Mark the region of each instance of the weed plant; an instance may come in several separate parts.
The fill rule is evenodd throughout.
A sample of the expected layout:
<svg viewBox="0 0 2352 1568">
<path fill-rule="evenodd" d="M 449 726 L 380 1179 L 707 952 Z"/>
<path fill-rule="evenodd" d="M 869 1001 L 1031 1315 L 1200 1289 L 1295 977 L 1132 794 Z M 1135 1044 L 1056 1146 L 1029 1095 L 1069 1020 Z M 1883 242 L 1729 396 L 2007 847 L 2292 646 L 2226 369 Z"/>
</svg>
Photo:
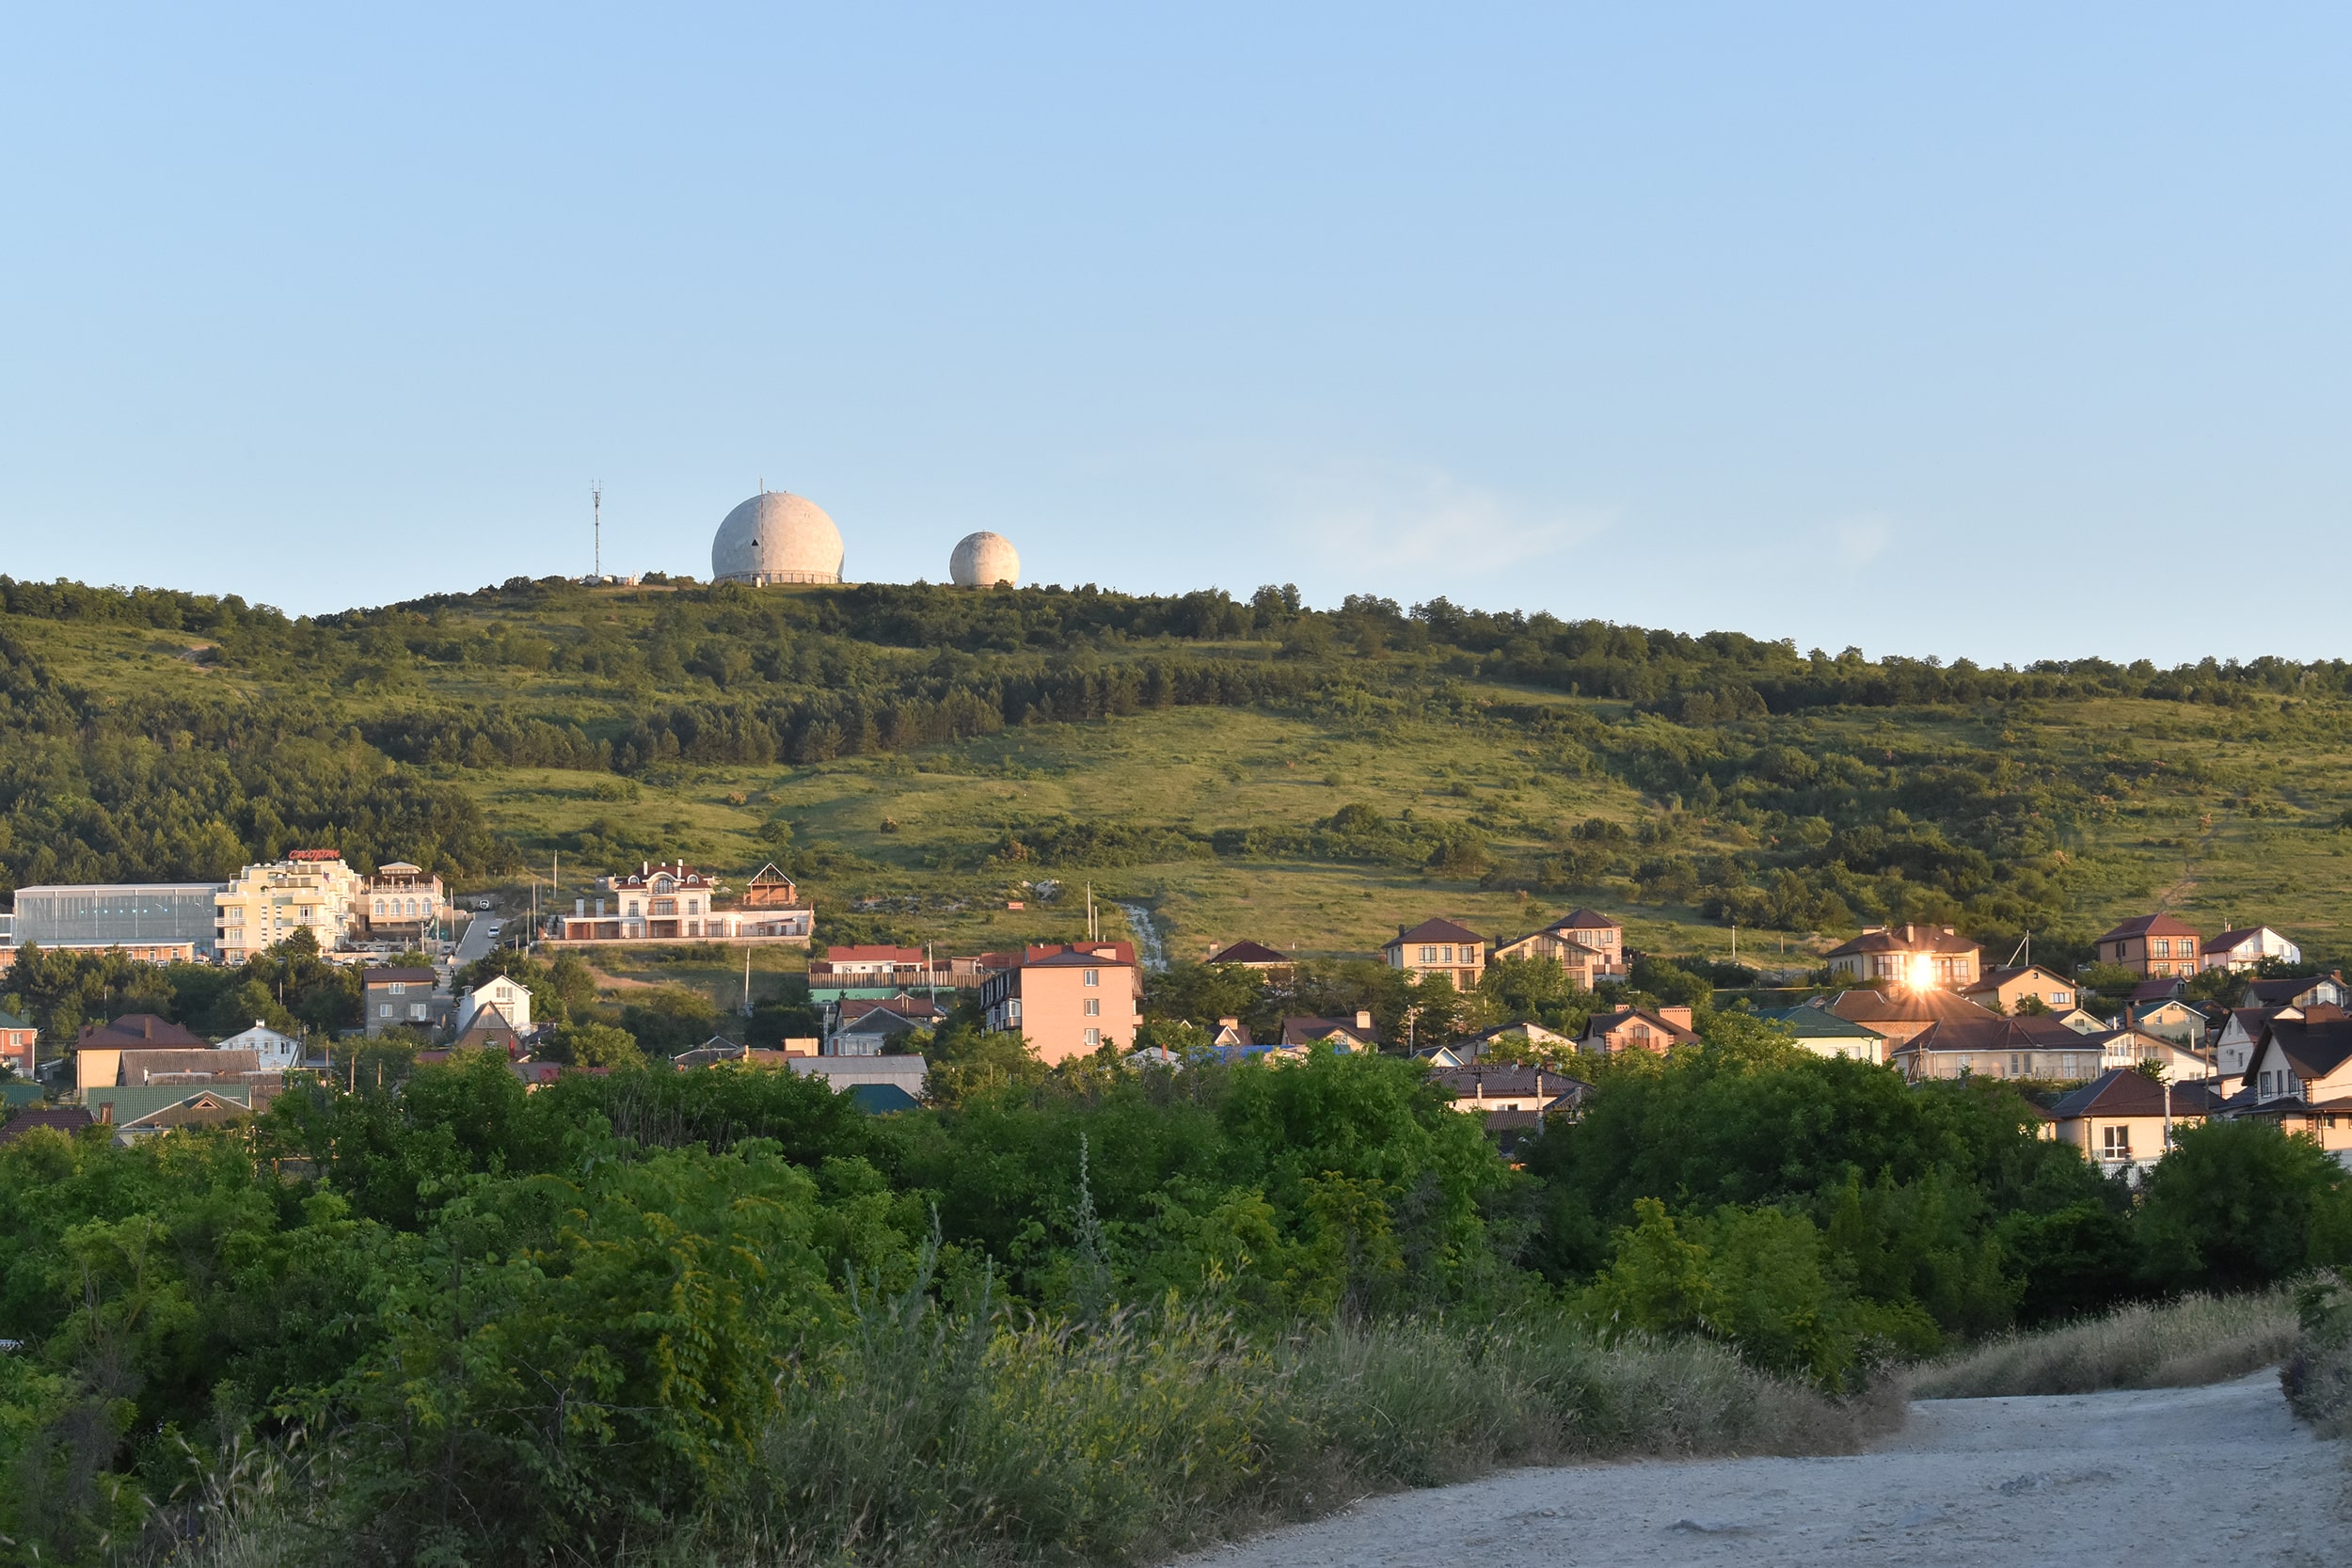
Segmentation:
<svg viewBox="0 0 2352 1568">
<path fill-rule="evenodd" d="M 2294 1287 L 2282 1285 L 2262 1291 L 2237 1295 L 2193 1294 L 2165 1305 L 2134 1304 L 2103 1316 L 2037 1332 L 2000 1337 L 1923 1369 L 1913 1378 L 1913 1393 L 1921 1398 L 1963 1398 L 2087 1393 L 2106 1389 L 2188 1386 L 2222 1381 L 2279 1363 L 2296 1345 L 2298 1330 Z"/>
</svg>

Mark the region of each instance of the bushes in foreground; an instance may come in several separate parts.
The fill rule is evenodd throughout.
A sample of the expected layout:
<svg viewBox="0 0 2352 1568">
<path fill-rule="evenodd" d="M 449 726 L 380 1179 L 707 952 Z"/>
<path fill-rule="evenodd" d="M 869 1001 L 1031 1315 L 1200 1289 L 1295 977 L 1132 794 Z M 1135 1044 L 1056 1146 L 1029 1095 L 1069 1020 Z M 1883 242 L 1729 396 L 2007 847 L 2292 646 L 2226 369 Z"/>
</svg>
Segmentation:
<svg viewBox="0 0 2352 1568">
<path fill-rule="evenodd" d="M 1923 1370 L 1913 1381 L 1913 1392 L 1927 1399 L 2088 1393 L 2104 1389 L 2186 1386 L 2221 1381 L 2277 1364 L 2296 1343 L 2298 1327 L 2292 1287 L 2277 1286 L 2263 1291 L 2234 1296 L 2192 1295 L 2167 1305 L 2134 1304 L 2104 1316 L 2034 1333 L 1997 1338 Z"/>
<path fill-rule="evenodd" d="M 1328 1327 L 1268 1344 L 1237 1332 L 1229 1317 L 1175 1305 L 1087 1321 L 1009 1312 L 986 1298 L 954 1309 L 919 1277 L 898 1291 L 862 1292 L 849 1331 L 801 1360 L 779 1381 L 780 1410 L 692 1508 L 612 1525 L 592 1551 L 596 1560 L 629 1563 L 986 1563 L 1140 1560 L 1279 1519 L 1313 1516 L 1373 1490 L 1446 1482 L 1500 1465 L 1583 1457 L 1848 1451 L 1898 1413 L 1892 1401 L 1845 1406 L 1743 1366 L 1725 1349 L 1694 1340 L 1601 1345 L 1567 1327 L 1466 1329 L 1433 1322 Z M 546 1557 L 550 1541 L 510 1539 L 496 1557 L 470 1556 L 461 1531 L 427 1541 L 378 1511 L 379 1499 L 327 1481 L 349 1467 L 346 1454 L 258 1467 L 260 1485 L 207 1478 L 174 1522 L 178 1560 L 294 1564 L 324 1560 L 518 1560 Z"/>
</svg>

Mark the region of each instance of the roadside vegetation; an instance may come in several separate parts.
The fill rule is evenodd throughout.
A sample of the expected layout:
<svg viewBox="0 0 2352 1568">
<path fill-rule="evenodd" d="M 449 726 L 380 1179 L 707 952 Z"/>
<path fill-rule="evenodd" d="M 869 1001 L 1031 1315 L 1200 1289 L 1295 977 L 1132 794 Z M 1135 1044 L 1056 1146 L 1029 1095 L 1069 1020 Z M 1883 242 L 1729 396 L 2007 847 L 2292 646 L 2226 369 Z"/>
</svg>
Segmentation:
<svg viewBox="0 0 2352 1568">
<path fill-rule="evenodd" d="M 1999 1337 L 1919 1370 L 1911 1385 L 1916 1397 L 1939 1399 L 2073 1394 L 2103 1390 L 2195 1386 L 2222 1381 L 2281 1363 L 2297 1343 L 2300 1331 L 2293 1287 L 2282 1286 L 2237 1296 L 2193 1295 L 2169 1304 L 2132 1304 L 2105 1315 L 2028 1333 Z"/>
</svg>

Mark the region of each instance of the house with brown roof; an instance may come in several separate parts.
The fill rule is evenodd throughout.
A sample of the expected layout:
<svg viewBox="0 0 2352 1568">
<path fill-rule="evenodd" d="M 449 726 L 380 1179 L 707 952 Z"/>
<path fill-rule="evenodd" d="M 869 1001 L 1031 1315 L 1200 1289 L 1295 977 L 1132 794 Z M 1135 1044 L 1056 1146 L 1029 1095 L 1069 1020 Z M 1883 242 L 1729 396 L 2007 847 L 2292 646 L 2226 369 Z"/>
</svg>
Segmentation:
<svg viewBox="0 0 2352 1568">
<path fill-rule="evenodd" d="M 1408 930 L 1405 929 L 1382 950 L 1389 967 L 1406 972 L 1417 980 L 1441 974 L 1451 979 L 1458 990 L 1468 990 L 1476 985 L 1485 969 L 1485 942 L 1475 932 L 1449 920 L 1434 917 Z"/>
<path fill-rule="evenodd" d="M 1685 1006 L 1663 1006 L 1654 1008 L 1625 1007 L 1592 1015 L 1579 1042 L 1580 1050 L 1596 1053 L 1639 1050 L 1663 1054 L 1675 1046 L 1698 1043 L 1700 1037 L 1694 1030 L 1692 1009 Z"/>
<path fill-rule="evenodd" d="M 1250 940 L 1242 940 L 1211 954 L 1204 961 L 1211 966 L 1230 965 L 1262 971 L 1286 970 L 1295 967 L 1293 958 L 1278 950 Z"/>
<path fill-rule="evenodd" d="M 2079 1005 L 2079 992 L 2074 981 L 2042 966 L 2029 964 L 2021 966 L 1997 966 L 1984 969 L 1976 982 L 1958 988 L 1959 994 L 1991 1011 L 2013 1015 L 2029 997 L 2050 1011 L 2071 1010 Z"/>
<path fill-rule="evenodd" d="M 1589 909 L 1578 909 L 1529 935 L 1495 946 L 1488 959 L 1549 960 L 1559 964 L 1576 986 L 1588 991 L 1604 979 L 1623 978 L 1627 972 L 1621 925 Z"/>
<path fill-rule="evenodd" d="M 1866 927 L 1861 934 L 1826 954 L 1829 968 L 1837 974 L 1857 982 L 1878 981 L 1917 991 L 1937 988 L 1956 990 L 1975 984 L 1980 977 L 1980 944 L 1957 934 L 1953 927 L 1905 925 L 1888 927 Z"/>
<path fill-rule="evenodd" d="M 2164 1084 L 2134 1069 L 2113 1068 L 2059 1100 L 2050 1108 L 2058 1140 L 2076 1148 L 2102 1171 L 2140 1179 L 2163 1157 L 2180 1127 L 2201 1123 L 2210 1115 L 2211 1102 L 2203 1088 Z"/>
<path fill-rule="evenodd" d="M 1376 1051 L 1381 1040 L 1369 1011 L 1359 1009 L 1351 1017 L 1286 1017 L 1281 1020 L 1280 1046 L 1296 1050 L 1326 1043 L 1344 1053 Z"/>
<path fill-rule="evenodd" d="M 2202 940 L 2194 927 L 2168 913 L 2160 912 L 2123 921 L 2097 939 L 2095 949 L 2097 961 L 2132 968 L 2148 976 L 2193 976 L 2201 968 Z"/>
<path fill-rule="evenodd" d="M 2106 1042 L 2097 1037 L 2081 1035 L 2046 1016 L 1997 1017 L 1964 1003 L 1978 1017 L 1947 1017 L 1906 1037 L 1889 1053 L 1888 1062 L 1912 1082 L 1977 1076 L 2063 1082 L 2091 1079 L 2108 1065 Z"/>
<path fill-rule="evenodd" d="M 2348 988 L 2339 971 L 2330 971 L 2328 974 L 2317 976 L 2258 978 L 2248 982 L 2247 1004 L 2265 1008 L 2298 1007 L 2325 1005 L 2340 1007 L 2352 1007 L 2352 988 Z"/>
<path fill-rule="evenodd" d="M 1488 959 L 1549 960 L 1560 965 L 1573 984 L 1587 991 L 1605 979 L 1622 978 L 1627 973 L 1620 925 L 1587 909 L 1579 909 L 1529 935 L 1495 946 Z"/>
<path fill-rule="evenodd" d="M 1540 1133 L 1549 1117 L 1558 1117 L 1571 1120 L 1580 1115 L 1592 1087 L 1585 1082 L 1539 1069 L 1470 1066 L 1432 1069 L 1429 1082 L 1448 1097 L 1454 1111 L 1482 1116 L 1484 1128 L 1507 1159 L 1527 1140 Z"/>
<path fill-rule="evenodd" d="M 2266 960 L 2277 959 L 2292 965 L 2302 962 L 2301 948 L 2266 926 L 2253 927 L 2226 930 L 2203 942 L 2201 956 L 2202 968 L 2249 972 Z"/>
<path fill-rule="evenodd" d="M 746 909 L 787 909 L 801 906 L 797 884 L 793 879 L 770 862 L 751 878 L 740 899 L 741 906 Z"/>
<path fill-rule="evenodd" d="M 94 1124 L 95 1118 L 87 1108 L 80 1106 L 29 1107 L 17 1113 L 0 1127 L 0 1145 L 6 1145 L 36 1130 L 48 1129 L 71 1137 L 81 1130 Z"/>
<path fill-rule="evenodd" d="M 2323 1021 L 2274 1019 L 2267 1023 L 2247 1076 L 2246 1103 L 2233 1106 L 2232 1114 L 2276 1121 L 2284 1131 L 2308 1136 L 2352 1164 L 2352 1019 L 2332 1018 Z"/>
<path fill-rule="evenodd" d="M 1880 1033 L 1888 1041 L 1890 1061 L 1893 1050 L 1943 1022 L 1970 1025 L 1998 1016 L 1951 991 L 1937 990 L 1886 991 L 1864 987 L 1836 993 L 1826 1001 L 1814 1003 L 1848 1022 L 1864 1024 Z"/>
</svg>

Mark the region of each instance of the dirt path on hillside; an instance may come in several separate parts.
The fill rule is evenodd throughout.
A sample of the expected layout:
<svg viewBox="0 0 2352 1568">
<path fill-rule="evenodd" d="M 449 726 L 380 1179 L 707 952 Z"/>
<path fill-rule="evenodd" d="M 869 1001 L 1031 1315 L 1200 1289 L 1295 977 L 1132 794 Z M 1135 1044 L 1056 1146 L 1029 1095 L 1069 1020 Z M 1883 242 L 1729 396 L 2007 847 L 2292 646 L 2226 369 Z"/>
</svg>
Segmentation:
<svg viewBox="0 0 2352 1568">
<path fill-rule="evenodd" d="M 2338 1568 L 2352 1560 L 2352 1523 L 2343 1445 L 2314 1441 L 2287 1413 L 2273 1371 L 2210 1387 L 2046 1398 L 1918 1402 L 1904 1431 L 1865 1455 L 1832 1458 L 1645 1463 L 1515 1471 L 1471 1484 L 1373 1498 L 1338 1516 L 1183 1560 L 1193 1568 L 1531 1568 L 1585 1564 L 1643 1568 L 1756 1568 L 1785 1564 L 1845 1568 L 1995 1568 L 2037 1562 L 2074 1568 L 2156 1568 L 2202 1563 Z"/>
</svg>

